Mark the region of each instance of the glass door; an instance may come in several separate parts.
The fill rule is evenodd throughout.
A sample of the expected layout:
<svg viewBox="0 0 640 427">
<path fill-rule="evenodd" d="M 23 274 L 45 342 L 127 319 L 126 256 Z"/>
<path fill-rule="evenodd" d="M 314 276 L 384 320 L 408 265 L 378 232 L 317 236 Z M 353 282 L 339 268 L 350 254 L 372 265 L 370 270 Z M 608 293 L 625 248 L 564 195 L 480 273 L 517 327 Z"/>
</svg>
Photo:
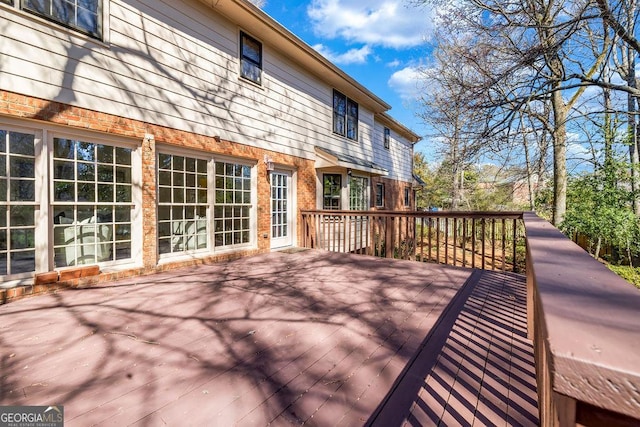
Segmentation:
<svg viewBox="0 0 640 427">
<path fill-rule="evenodd" d="M 292 237 L 293 232 L 292 227 L 292 214 L 291 179 L 291 173 L 280 171 L 273 171 L 270 176 L 271 182 L 271 249 L 291 246 L 293 242 Z"/>
</svg>

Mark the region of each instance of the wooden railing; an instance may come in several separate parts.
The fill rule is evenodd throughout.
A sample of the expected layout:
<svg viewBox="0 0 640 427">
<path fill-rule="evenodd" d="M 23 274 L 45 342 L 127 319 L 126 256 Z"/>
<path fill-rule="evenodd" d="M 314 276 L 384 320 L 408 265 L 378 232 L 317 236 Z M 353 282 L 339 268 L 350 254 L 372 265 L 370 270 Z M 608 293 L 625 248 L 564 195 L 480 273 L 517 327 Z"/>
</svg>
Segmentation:
<svg viewBox="0 0 640 427">
<path fill-rule="evenodd" d="M 616 275 L 553 227 L 533 213 L 423 212 L 403 212 L 303 211 L 302 215 L 304 232 L 303 243 L 306 247 L 432 262 L 476 268 L 523 272 L 521 265 L 526 260 L 528 334 L 534 345 L 540 421 L 541 426 L 640 426 L 640 291 Z"/>
<path fill-rule="evenodd" d="M 550 224 L 531 213 L 525 213 L 524 218 L 527 240 L 526 262 L 528 298 L 528 333 L 534 344 L 541 426 L 640 426 L 640 291 L 616 275 L 566 237 Z"/>
<path fill-rule="evenodd" d="M 525 266 L 524 231 L 521 212 L 455 212 L 359 211 L 302 211 L 303 245 L 309 248 L 316 248 L 339 252 L 349 252 L 391 258 L 407 259 L 466 267 L 506 271 L 523 271 Z"/>
</svg>

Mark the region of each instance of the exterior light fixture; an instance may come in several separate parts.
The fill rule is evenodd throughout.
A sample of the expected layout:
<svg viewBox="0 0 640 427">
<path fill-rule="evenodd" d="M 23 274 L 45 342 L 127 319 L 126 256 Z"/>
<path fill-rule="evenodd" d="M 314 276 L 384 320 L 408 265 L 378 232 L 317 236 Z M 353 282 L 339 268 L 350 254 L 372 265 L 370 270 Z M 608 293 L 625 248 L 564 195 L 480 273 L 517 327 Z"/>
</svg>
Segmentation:
<svg viewBox="0 0 640 427">
<path fill-rule="evenodd" d="M 266 166 L 266 169 L 268 173 L 274 170 L 275 168 L 274 162 L 273 161 L 270 157 L 265 154 L 264 158 L 264 162 Z"/>
</svg>

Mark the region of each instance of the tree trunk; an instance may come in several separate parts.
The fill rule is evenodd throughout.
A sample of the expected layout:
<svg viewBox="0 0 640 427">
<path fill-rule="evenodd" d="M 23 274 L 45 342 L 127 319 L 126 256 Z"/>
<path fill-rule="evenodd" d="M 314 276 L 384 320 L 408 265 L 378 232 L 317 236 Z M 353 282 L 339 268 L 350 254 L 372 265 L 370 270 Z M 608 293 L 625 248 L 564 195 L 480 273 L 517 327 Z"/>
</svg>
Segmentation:
<svg viewBox="0 0 640 427">
<path fill-rule="evenodd" d="M 554 118 L 553 151 L 554 164 L 553 168 L 554 172 L 553 181 L 554 198 L 553 215 L 552 221 L 555 226 L 559 226 L 563 220 L 566 213 L 567 180 L 566 157 L 566 126 L 567 108 L 562 97 L 562 93 L 557 89 L 551 94 L 551 99 Z"/>
<path fill-rule="evenodd" d="M 632 205 L 633 212 L 640 217 L 640 177 L 640 172 L 639 168 L 640 162 L 638 150 L 640 147 L 638 141 L 638 126 L 637 122 L 638 104 L 637 98 L 631 94 L 627 94 L 627 126 L 629 149 L 630 165 L 631 187 L 633 200 Z M 625 47 L 622 50 L 624 61 L 623 66 L 625 69 L 627 84 L 630 88 L 637 88 L 636 73 L 635 69 L 636 65 L 635 60 L 637 53 L 633 47 L 625 43 Z M 629 34 L 635 34 L 635 25 L 637 5 L 635 0 L 629 0 L 626 4 L 626 18 Z"/>
</svg>

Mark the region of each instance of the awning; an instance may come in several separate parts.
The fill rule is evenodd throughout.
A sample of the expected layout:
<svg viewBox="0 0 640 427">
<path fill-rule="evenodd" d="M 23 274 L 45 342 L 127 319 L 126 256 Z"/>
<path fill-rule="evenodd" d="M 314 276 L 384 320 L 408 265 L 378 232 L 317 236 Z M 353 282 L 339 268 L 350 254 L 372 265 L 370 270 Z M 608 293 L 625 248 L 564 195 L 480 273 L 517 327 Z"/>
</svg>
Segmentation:
<svg viewBox="0 0 640 427">
<path fill-rule="evenodd" d="M 350 155 L 340 154 L 325 148 L 314 147 L 317 155 L 315 168 L 317 169 L 333 167 L 340 167 L 369 173 L 374 175 L 385 176 L 389 175 L 387 170 L 371 161 L 359 159 Z"/>
<path fill-rule="evenodd" d="M 413 174 L 413 187 L 416 188 L 424 188 L 426 185 L 425 181 L 420 178 L 417 174 Z"/>
</svg>

